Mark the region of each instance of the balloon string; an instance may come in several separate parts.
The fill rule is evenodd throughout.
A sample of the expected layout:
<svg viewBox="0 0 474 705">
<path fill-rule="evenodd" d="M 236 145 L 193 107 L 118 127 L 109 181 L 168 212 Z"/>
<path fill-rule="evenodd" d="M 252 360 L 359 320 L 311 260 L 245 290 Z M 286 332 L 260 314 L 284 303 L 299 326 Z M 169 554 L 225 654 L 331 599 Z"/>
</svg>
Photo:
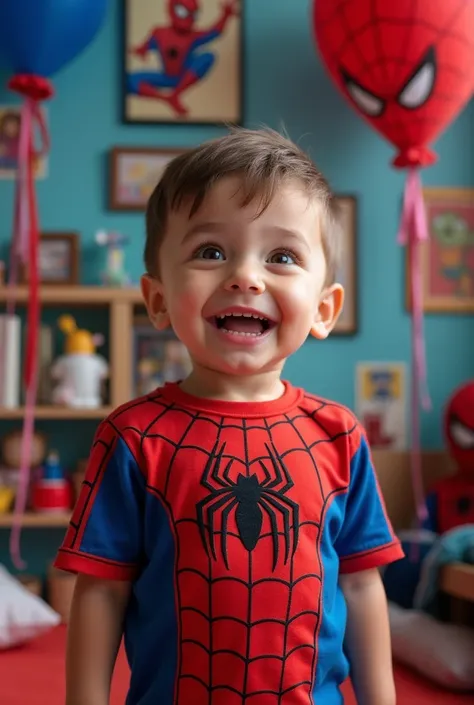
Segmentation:
<svg viewBox="0 0 474 705">
<path fill-rule="evenodd" d="M 29 295 L 27 314 L 27 334 L 24 373 L 26 393 L 18 487 L 15 500 L 14 515 L 10 540 L 10 552 L 13 563 L 17 569 L 22 570 L 27 566 L 21 558 L 20 543 L 23 516 L 27 505 L 34 430 L 34 419 L 37 389 L 38 345 L 38 335 L 40 319 L 39 283 L 38 260 L 39 224 L 35 186 L 35 171 L 37 159 L 33 143 L 33 133 L 35 121 L 44 123 L 36 101 L 27 97 L 21 111 L 22 135 L 18 159 L 17 189 L 12 253 L 14 257 L 13 267 L 17 268 L 20 259 L 28 267 L 29 285 Z M 15 283 L 17 274 L 15 269 L 11 283 Z"/>
<path fill-rule="evenodd" d="M 411 457 L 411 472 L 417 519 L 420 526 L 427 517 L 427 512 L 424 495 L 421 454 L 420 406 L 425 410 L 430 410 L 431 406 L 427 382 L 426 356 L 423 323 L 422 271 L 420 246 L 427 239 L 429 235 L 420 177 L 417 169 L 410 169 L 406 180 L 403 209 L 398 237 L 398 244 L 408 247 L 409 255 L 411 303 L 412 313 L 412 383 L 411 398 L 412 420 Z"/>
<path fill-rule="evenodd" d="M 7 283 L 6 312 L 6 318 L 4 332 L 5 339 L 4 343 L 0 348 L 0 370 L 4 370 L 7 341 L 8 320 L 15 314 L 15 305 L 14 290 L 18 280 L 18 272 L 20 267 L 27 262 L 27 246 L 28 237 L 27 224 L 28 220 L 27 201 L 22 196 L 25 191 L 26 176 L 25 172 L 28 156 L 30 133 L 30 127 L 28 116 L 24 120 L 22 114 L 20 122 L 20 132 L 17 157 L 17 176 L 15 185 L 14 214 L 10 251 L 9 272 Z M 5 389 L 3 385 L 4 376 L 0 374 L 0 399 L 4 398 Z"/>
</svg>

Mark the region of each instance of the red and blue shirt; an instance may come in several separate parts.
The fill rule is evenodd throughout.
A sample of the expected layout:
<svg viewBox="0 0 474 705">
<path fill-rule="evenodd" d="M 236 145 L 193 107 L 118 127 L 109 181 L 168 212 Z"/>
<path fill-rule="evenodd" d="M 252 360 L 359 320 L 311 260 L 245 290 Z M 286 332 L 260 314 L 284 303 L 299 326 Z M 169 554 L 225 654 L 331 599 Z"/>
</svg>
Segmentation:
<svg viewBox="0 0 474 705">
<path fill-rule="evenodd" d="M 401 558 L 403 553 L 387 518 L 364 434 L 354 416 L 346 408 L 311 395 L 286 383 L 283 397 L 269 402 L 229 402 L 195 398 L 173 383 L 119 408 L 102 422 L 96 434 L 82 490 L 55 566 L 105 579 L 133 580 L 133 590 L 125 621 L 125 643 L 132 679 L 126 705 L 335 705 L 343 703 L 339 687 L 348 675 L 349 665 L 343 651 L 347 609 L 337 580 L 340 573 L 370 569 Z"/>
</svg>

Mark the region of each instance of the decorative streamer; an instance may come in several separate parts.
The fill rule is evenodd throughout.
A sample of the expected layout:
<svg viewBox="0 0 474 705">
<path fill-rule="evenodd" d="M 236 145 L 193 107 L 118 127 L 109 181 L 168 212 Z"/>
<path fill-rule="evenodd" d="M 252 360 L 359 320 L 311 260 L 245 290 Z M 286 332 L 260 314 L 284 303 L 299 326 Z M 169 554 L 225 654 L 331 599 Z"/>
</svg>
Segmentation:
<svg viewBox="0 0 474 705">
<path fill-rule="evenodd" d="M 412 313 L 412 405 L 411 469 L 417 517 L 420 524 L 427 518 L 427 512 L 424 495 L 421 461 L 420 406 L 425 410 L 431 410 L 431 401 L 429 395 L 427 381 L 426 359 L 423 324 L 421 244 L 429 238 L 429 234 L 420 176 L 417 168 L 411 168 L 408 173 L 405 186 L 404 201 L 398 239 L 399 244 L 408 248 L 410 277 L 410 293 Z"/>
<path fill-rule="evenodd" d="M 40 106 L 40 102 L 53 96 L 52 85 L 45 79 L 29 75 L 18 75 L 10 81 L 9 88 L 23 95 L 24 101 L 21 111 L 21 127 L 15 200 L 15 204 L 7 310 L 12 315 L 15 310 L 14 288 L 18 280 L 18 270 L 20 265 L 27 267 L 29 280 L 29 297 L 27 305 L 27 334 L 24 367 L 24 380 L 26 392 L 18 489 L 16 495 L 12 530 L 10 536 L 10 551 L 12 560 L 16 568 L 20 570 L 26 567 L 21 557 L 20 542 L 23 517 L 27 503 L 31 463 L 38 376 L 37 364 L 38 358 L 37 354 L 40 313 L 38 254 L 39 240 L 39 222 L 35 182 L 35 171 L 39 159 L 49 151 L 49 137 L 47 128 Z M 35 151 L 35 129 L 39 132 L 41 148 Z"/>
</svg>

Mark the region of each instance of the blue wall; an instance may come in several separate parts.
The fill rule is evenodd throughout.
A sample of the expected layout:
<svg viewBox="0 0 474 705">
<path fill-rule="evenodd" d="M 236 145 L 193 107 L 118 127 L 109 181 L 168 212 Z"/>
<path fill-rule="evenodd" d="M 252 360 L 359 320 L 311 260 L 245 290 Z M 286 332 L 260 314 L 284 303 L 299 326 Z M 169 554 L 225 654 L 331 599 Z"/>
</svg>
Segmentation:
<svg viewBox="0 0 474 705">
<path fill-rule="evenodd" d="M 404 176 L 389 167 L 393 151 L 353 113 L 329 82 L 316 56 L 310 30 L 308 0 L 247 0 L 245 18 L 245 124 L 250 127 L 264 123 L 277 128 L 284 124 L 290 135 L 308 149 L 337 192 L 355 193 L 359 198 L 359 240 L 360 332 L 355 338 L 335 338 L 321 344 L 310 340 L 287 365 L 286 374 L 295 383 L 304 385 L 311 391 L 334 398 L 351 406 L 354 400 L 354 368 L 358 360 L 410 360 L 410 322 L 404 307 L 404 278 L 403 253 L 395 243 Z M 55 77 L 57 95 L 49 107 L 52 142 L 49 179 L 38 184 L 43 229 L 79 230 L 83 245 L 83 282 L 89 283 L 97 281 L 97 264 L 92 259 L 94 233 L 98 228 L 119 229 L 132 237 L 126 253 L 132 276 L 139 278 L 144 237 L 143 215 L 113 213 L 106 210 L 107 182 L 106 158 L 109 147 L 116 145 L 190 146 L 221 132 L 214 127 L 159 126 L 129 126 L 120 124 L 120 20 L 116 2 L 111 2 L 112 9 L 102 33 L 77 61 Z M 474 326 L 467 316 L 430 315 L 425 322 L 430 386 L 434 407 L 432 412 L 423 416 L 422 430 L 424 447 L 441 446 L 440 415 L 442 406 L 453 387 L 474 374 Z M 474 102 L 436 144 L 441 161 L 423 174 L 424 184 L 474 186 Z M 13 191 L 12 182 L 0 181 L 0 251 L 9 241 Z M 93 423 L 81 424 L 81 456 L 86 453 L 93 430 Z M 54 443 L 67 424 L 47 424 Z M 7 93 L 0 92 L 0 103 L 13 102 Z M 0 422 L 0 434 L 8 428 Z"/>
</svg>

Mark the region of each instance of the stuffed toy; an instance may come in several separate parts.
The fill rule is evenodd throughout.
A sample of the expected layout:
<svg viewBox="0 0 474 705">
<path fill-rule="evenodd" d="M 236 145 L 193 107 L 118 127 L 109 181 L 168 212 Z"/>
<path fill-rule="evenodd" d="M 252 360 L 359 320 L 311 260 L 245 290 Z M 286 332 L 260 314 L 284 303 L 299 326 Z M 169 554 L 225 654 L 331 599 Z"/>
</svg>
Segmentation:
<svg viewBox="0 0 474 705">
<path fill-rule="evenodd" d="M 444 432 L 449 453 L 454 463 L 456 471 L 454 475 L 442 479 L 436 483 L 427 497 L 428 519 L 423 527 L 439 534 L 443 534 L 451 529 L 468 524 L 474 524 L 474 379 L 456 390 L 447 405 L 444 417 Z"/>
</svg>

